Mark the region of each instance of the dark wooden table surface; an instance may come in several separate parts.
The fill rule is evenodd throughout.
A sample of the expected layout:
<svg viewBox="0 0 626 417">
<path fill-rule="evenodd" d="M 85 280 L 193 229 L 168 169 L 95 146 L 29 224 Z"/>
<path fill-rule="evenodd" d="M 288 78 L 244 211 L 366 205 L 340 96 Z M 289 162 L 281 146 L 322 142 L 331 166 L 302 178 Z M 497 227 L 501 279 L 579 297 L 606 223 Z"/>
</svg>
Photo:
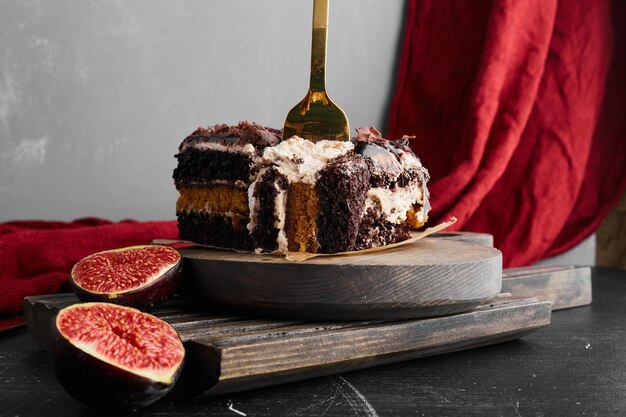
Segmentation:
<svg viewBox="0 0 626 417">
<path fill-rule="evenodd" d="M 314 415 L 337 416 L 430 416 L 453 415 L 508 416 L 596 415 L 626 415 L 626 270 L 595 268 L 593 272 L 594 303 L 590 306 L 554 312 L 551 325 L 520 340 L 483 348 L 449 354 L 291 384 L 191 402 L 168 397 L 137 413 L 128 411 L 128 415 L 153 416 L 299 416 Z M 64 392 L 55 379 L 46 352 L 37 347 L 24 329 L 0 335 L 0 416 L 48 416 L 99 415 L 97 411 L 77 403 Z"/>
</svg>

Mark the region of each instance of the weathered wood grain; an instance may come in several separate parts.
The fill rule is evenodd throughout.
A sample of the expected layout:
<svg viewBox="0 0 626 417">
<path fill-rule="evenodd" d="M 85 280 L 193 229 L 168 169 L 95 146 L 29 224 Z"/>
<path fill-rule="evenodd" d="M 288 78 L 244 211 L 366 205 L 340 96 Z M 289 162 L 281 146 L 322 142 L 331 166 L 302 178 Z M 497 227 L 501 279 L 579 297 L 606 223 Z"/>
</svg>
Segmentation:
<svg viewBox="0 0 626 417">
<path fill-rule="evenodd" d="M 218 394 L 255 388 L 364 368 L 475 347 L 509 340 L 547 325 L 550 321 L 550 303 L 527 300 L 510 306 L 505 302 L 497 302 L 489 308 L 445 317 L 376 324 L 360 324 L 332 329 L 319 325 L 297 326 L 235 337 L 213 336 L 195 339 L 187 343 L 187 349 L 191 352 L 192 364 L 183 374 L 178 391 L 183 395 L 192 397 Z"/>
<path fill-rule="evenodd" d="M 470 243 L 480 244 L 485 246 L 494 247 L 494 242 L 493 235 L 485 233 L 469 232 L 451 232 L 443 231 L 428 236 L 427 238 L 432 239 L 430 238 L 441 239 L 459 241 Z"/>
<path fill-rule="evenodd" d="M 445 239 L 424 239 L 407 245 L 378 252 L 346 256 L 336 256 L 312 258 L 304 262 L 292 262 L 277 256 L 248 254 L 194 247 L 181 250 L 184 260 L 184 273 L 196 288 L 194 292 L 208 302 L 237 307 L 237 311 L 281 317 L 336 320 L 399 319 L 451 314 L 467 310 L 498 294 L 501 286 L 502 263 L 501 252 L 486 246 Z"/>
<path fill-rule="evenodd" d="M 558 310 L 591 304 L 592 300 L 591 277 L 591 271 L 589 267 L 536 266 L 506 269 L 503 271 L 502 291 L 512 293 L 519 297 L 535 297 L 541 301 L 551 301 L 553 310 Z"/>
<path fill-rule="evenodd" d="M 388 322 L 376 321 L 304 322 L 264 319 L 250 319 L 199 313 L 192 307 L 185 311 L 183 306 L 176 314 L 167 306 L 152 310 L 153 314 L 169 322 L 180 334 L 186 349 L 186 364 L 175 392 L 182 396 L 193 397 L 239 391 L 304 379 L 491 344 L 512 339 L 547 325 L 550 321 L 550 303 L 529 299 L 516 299 L 509 295 L 495 297 L 491 302 L 477 307 L 469 312 L 443 317 Z M 46 348 L 50 342 L 44 335 L 48 333 L 56 311 L 79 300 L 67 295 L 54 295 L 46 297 L 28 297 L 25 303 L 29 330 L 35 339 Z"/>
<path fill-rule="evenodd" d="M 553 311 L 592 304 L 591 267 L 537 265 L 524 267 L 503 269 L 502 292 L 508 292 L 520 297 L 536 297 L 541 301 L 551 301 Z M 431 235 L 427 238 L 455 240 L 489 246 L 493 246 L 493 236 L 485 233 L 461 232 L 442 232 Z"/>
</svg>

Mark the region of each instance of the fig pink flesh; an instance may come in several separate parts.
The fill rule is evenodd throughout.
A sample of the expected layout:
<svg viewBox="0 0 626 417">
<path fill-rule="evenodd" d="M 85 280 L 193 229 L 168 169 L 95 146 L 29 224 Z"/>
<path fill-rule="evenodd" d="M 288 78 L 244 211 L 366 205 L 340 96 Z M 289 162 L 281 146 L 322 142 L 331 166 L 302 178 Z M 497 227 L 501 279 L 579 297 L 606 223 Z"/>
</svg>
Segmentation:
<svg viewBox="0 0 626 417">
<path fill-rule="evenodd" d="M 184 348 L 175 330 L 167 323 L 153 316 L 131 308 L 102 303 L 87 303 L 68 307 L 60 312 L 56 321 L 59 332 L 73 344 L 85 352 L 104 359 L 108 362 L 144 376 L 155 377 L 171 375 L 182 361 L 184 354 Z"/>
<path fill-rule="evenodd" d="M 79 287 L 94 293 L 108 293 L 123 292 L 135 289 L 150 283 L 177 264 L 181 258 L 177 251 L 169 247 L 152 245 L 132 247 L 116 250 L 97 253 L 83 259 L 76 264 L 72 271 L 73 280 Z"/>
</svg>

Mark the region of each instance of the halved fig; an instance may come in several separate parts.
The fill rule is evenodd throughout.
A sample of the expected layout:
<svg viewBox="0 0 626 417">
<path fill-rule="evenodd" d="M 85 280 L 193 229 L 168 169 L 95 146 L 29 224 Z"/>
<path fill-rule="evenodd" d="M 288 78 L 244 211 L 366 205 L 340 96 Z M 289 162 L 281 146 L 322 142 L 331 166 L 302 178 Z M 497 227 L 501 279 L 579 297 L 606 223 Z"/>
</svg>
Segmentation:
<svg viewBox="0 0 626 417">
<path fill-rule="evenodd" d="M 152 403 L 165 395 L 173 386 L 181 371 L 184 358 L 184 347 L 176 331 L 167 323 L 151 315 L 133 308 L 105 303 L 83 303 L 66 307 L 59 312 L 52 327 L 52 341 L 50 349 L 54 370 L 61 384 L 69 394 L 79 401 L 89 405 L 111 409 L 138 408 Z"/>
<path fill-rule="evenodd" d="M 102 301 L 141 308 L 155 305 L 161 303 L 171 297 L 182 280 L 181 267 L 181 255 L 174 249 L 166 246 L 156 245 L 140 245 L 99 252 L 86 257 L 79 261 L 72 269 L 70 280 L 72 288 L 78 297 L 84 301 Z"/>
</svg>

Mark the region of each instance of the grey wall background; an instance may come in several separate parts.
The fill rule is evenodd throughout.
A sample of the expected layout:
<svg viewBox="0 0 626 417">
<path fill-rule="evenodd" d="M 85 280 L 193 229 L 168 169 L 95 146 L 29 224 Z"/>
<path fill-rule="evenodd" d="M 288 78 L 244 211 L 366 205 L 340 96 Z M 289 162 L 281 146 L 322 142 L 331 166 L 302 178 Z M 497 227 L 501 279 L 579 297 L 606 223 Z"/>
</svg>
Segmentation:
<svg viewBox="0 0 626 417">
<path fill-rule="evenodd" d="M 87 215 L 114 219 L 173 219 L 176 194 L 170 177 L 176 161 L 173 157 L 181 140 L 197 127 L 223 122 L 232 124 L 244 119 L 281 128 L 288 110 L 304 97 L 308 85 L 312 0 L 135 0 L 131 1 L 39 0 L 3 0 L 0 4 L 0 221 L 31 218 L 69 220 Z M 352 128 L 370 124 L 382 128 L 395 73 L 395 59 L 402 23 L 404 0 L 332 0 L 330 15 L 327 85 L 332 98 L 348 113 Z"/>
</svg>

